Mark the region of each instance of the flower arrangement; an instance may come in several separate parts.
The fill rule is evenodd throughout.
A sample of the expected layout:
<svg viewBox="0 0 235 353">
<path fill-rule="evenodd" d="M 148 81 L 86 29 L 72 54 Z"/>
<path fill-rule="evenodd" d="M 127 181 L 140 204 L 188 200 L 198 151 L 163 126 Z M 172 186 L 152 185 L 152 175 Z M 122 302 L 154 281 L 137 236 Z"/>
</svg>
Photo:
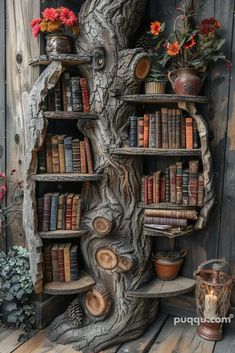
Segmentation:
<svg viewBox="0 0 235 353">
<path fill-rule="evenodd" d="M 33 19 L 31 23 L 32 32 L 34 37 L 37 38 L 40 32 L 47 34 L 57 33 L 69 35 L 75 37 L 79 34 L 78 19 L 73 11 L 67 8 L 62 6 L 63 7 L 56 8 L 50 7 L 52 8 L 46 8 L 42 13 L 42 17 Z"/>
</svg>

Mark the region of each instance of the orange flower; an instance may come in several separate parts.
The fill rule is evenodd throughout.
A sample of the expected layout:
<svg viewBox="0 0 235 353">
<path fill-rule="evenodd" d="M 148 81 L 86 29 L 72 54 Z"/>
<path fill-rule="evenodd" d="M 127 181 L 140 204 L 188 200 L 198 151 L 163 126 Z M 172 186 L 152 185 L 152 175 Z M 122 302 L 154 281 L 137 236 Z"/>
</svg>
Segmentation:
<svg viewBox="0 0 235 353">
<path fill-rule="evenodd" d="M 175 56 L 179 54 L 180 49 L 178 41 L 176 41 L 172 43 L 168 43 L 167 46 L 167 54 L 171 56 Z"/>
<path fill-rule="evenodd" d="M 46 32 L 48 27 L 48 21 L 47 23 L 44 19 L 40 24 L 39 26 L 40 28 L 41 33 L 42 32 Z"/>
<path fill-rule="evenodd" d="M 71 31 L 72 31 L 74 36 L 77 36 L 79 33 L 79 27 L 76 25 L 74 25 L 70 27 Z"/>
<path fill-rule="evenodd" d="M 60 25 L 59 21 L 50 21 L 48 22 L 47 31 L 49 32 L 53 32 L 57 31 L 60 27 Z"/>
<path fill-rule="evenodd" d="M 158 21 L 153 21 L 155 22 L 151 22 L 150 31 L 151 34 L 155 36 L 158 36 L 161 31 L 161 23 Z"/>
<path fill-rule="evenodd" d="M 195 46 L 196 44 L 194 37 L 191 38 L 191 39 L 184 44 L 184 48 L 187 49 L 189 49 Z"/>
</svg>

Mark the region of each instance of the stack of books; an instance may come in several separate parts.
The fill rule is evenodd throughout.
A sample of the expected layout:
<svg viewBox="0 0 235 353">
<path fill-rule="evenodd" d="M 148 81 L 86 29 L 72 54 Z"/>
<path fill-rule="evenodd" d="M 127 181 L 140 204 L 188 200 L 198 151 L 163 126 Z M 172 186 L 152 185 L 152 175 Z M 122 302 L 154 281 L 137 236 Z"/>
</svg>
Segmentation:
<svg viewBox="0 0 235 353">
<path fill-rule="evenodd" d="M 90 112 L 89 96 L 88 89 L 87 81 L 85 78 L 81 78 L 77 76 L 75 77 L 70 77 L 70 73 L 65 72 L 62 76 L 57 82 L 55 88 L 49 92 L 48 96 L 47 109 L 51 111 L 59 111 Z"/>
<path fill-rule="evenodd" d="M 79 276 L 78 269 L 78 246 L 71 243 L 56 243 L 54 244 L 48 244 L 43 247 L 43 256 L 44 274 L 45 282 L 53 282 L 51 281 L 60 282 L 68 282 L 78 280 Z"/>
<path fill-rule="evenodd" d="M 159 170 L 148 176 L 143 176 L 141 180 L 141 201 L 146 205 L 150 204 L 167 203 L 188 206 L 197 206 L 202 207 L 204 204 L 204 179 L 203 175 L 199 170 L 199 160 L 192 160 L 188 162 L 188 168 L 185 168 L 183 162 L 178 162 L 169 166 L 169 167 L 164 170 Z"/>
<path fill-rule="evenodd" d="M 47 135 L 44 147 L 38 152 L 38 173 L 78 173 L 87 174 L 85 173 L 93 174 L 93 167 L 91 150 L 89 140 L 85 136 L 84 141 L 81 141 L 77 138 L 73 138 L 72 136 L 60 135 Z"/>
<path fill-rule="evenodd" d="M 182 111 L 178 109 L 161 108 L 161 111 L 158 111 L 154 114 L 144 114 L 144 117 L 131 116 L 129 119 L 130 121 L 130 137 L 129 141 L 130 147 L 154 148 L 175 149 L 195 149 L 199 148 L 199 139 L 196 121 L 191 117 L 182 117 Z"/>
<path fill-rule="evenodd" d="M 43 232 L 61 230 L 78 230 L 80 226 L 81 216 L 81 200 L 80 195 L 72 193 L 61 194 L 59 193 L 47 193 L 42 197 L 38 198 L 37 202 L 38 220 L 38 229 Z"/>
</svg>

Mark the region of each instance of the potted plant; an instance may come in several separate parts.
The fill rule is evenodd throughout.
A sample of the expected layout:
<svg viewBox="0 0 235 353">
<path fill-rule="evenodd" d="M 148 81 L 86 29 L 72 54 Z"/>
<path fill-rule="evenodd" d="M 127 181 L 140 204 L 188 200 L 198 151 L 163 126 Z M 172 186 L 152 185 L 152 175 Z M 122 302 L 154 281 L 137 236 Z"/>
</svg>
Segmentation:
<svg viewBox="0 0 235 353">
<path fill-rule="evenodd" d="M 151 23 L 151 33 L 154 39 L 158 39 L 158 45 L 154 48 L 158 53 L 160 48 L 164 50 L 158 54 L 161 55 L 160 64 L 168 70 L 168 77 L 174 91 L 177 95 L 197 95 L 200 91 L 202 87 L 207 69 L 209 64 L 222 60 L 230 64 L 221 50 L 225 40 L 219 36 L 219 32 L 221 25 L 219 21 L 215 18 L 203 19 L 199 24 L 195 24 L 194 19 L 194 13 L 186 6 L 176 8 L 180 14 L 176 17 L 172 33 L 166 38 L 158 38 L 162 31 L 159 31 L 159 25 L 162 29 L 162 25 L 157 21 Z"/>
<path fill-rule="evenodd" d="M 32 32 L 34 37 L 37 38 L 40 33 L 46 34 L 46 53 L 49 54 L 51 53 L 56 54 L 71 53 L 72 49 L 72 45 L 71 38 L 75 38 L 79 34 L 78 19 L 73 11 L 65 7 L 60 7 L 56 8 L 50 7 L 52 8 L 46 8 L 42 13 L 42 17 L 33 19 L 31 23 Z"/>
<path fill-rule="evenodd" d="M 168 280 L 172 280 L 176 278 L 182 266 L 184 258 L 187 252 L 184 248 L 180 251 L 162 251 L 154 253 L 152 257 L 153 262 L 155 271 L 157 276 L 158 277 L 162 280 L 166 281 Z"/>
<path fill-rule="evenodd" d="M 167 80 L 167 76 L 166 73 L 163 72 L 163 70 L 159 69 L 159 67 L 155 65 L 153 65 L 148 76 L 145 80 L 145 93 L 148 94 L 164 94 Z"/>
</svg>

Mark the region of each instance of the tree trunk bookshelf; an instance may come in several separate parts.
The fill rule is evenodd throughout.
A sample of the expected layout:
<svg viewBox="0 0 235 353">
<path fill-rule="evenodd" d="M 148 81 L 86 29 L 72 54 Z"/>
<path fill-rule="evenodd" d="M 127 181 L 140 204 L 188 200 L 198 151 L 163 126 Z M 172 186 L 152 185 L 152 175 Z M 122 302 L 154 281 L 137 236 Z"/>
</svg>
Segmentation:
<svg viewBox="0 0 235 353">
<path fill-rule="evenodd" d="M 129 49 L 146 2 L 141 0 L 116 1 L 115 6 L 111 0 L 91 0 L 83 5 L 80 14 L 81 33 L 76 44 L 77 54 L 55 55 L 42 55 L 30 60 L 29 65 L 41 65 L 44 69 L 32 88 L 26 113 L 27 120 L 25 164 L 26 176 L 23 215 L 25 232 L 28 239 L 32 277 L 36 292 L 43 292 L 50 295 L 78 294 L 65 313 L 57 317 L 48 328 L 48 334 L 51 340 L 70 345 L 84 353 L 100 351 L 105 348 L 140 336 L 151 322 L 157 318 L 158 310 L 158 298 L 177 295 L 191 291 L 194 287 L 194 280 L 180 276 L 175 280 L 166 282 L 156 278 L 153 273 L 151 258 L 154 237 L 164 237 L 172 243 L 176 237 L 190 234 L 205 227 L 211 209 L 214 203 L 212 160 L 208 140 L 208 130 L 206 120 L 198 113 L 196 104 L 206 103 L 206 97 L 166 95 L 149 95 L 139 94 L 143 80 L 148 74 L 150 67 L 150 59 L 142 48 Z M 166 162 L 170 159 L 188 160 L 192 158 L 200 159 L 203 171 L 205 192 L 203 208 L 163 203 L 146 205 L 140 201 L 140 188 L 142 171 L 146 158 L 161 159 Z M 160 105 L 173 106 L 186 112 L 196 121 L 200 140 L 200 148 L 194 149 L 132 148 L 128 146 L 128 118 L 138 110 L 138 106 L 155 107 Z M 93 156 L 94 170 L 93 174 L 69 173 L 38 173 L 37 168 L 38 163 L 37 155 L 44 142 L 50 124 L 56 128 L 58 123 L 66 128 L 71 124 L 90 141 Z M 83 210 L 80 229 L 74 230 L 39 231 L 37 212 L 37 190 L 55 190 L 59 184 L 62 189 L 79 190 L 84 183 L 82 194 Z M 75 71 L 87 79 L 90 93 L 90 113 L 43 110 L 43 103 L 49 91 L 53 89 L 65 70 Z M 64 241 L 78 242 L 83 265 L 77 281 L 65 282 L 45 282 L 43 270 L 43 257 L 42 248 L 47 242 Z M 198 217 L 195 223 L 188 226 L 186 230 L 173 235 L 163 232 L 150 229 L 143 224 L 145 208 L 177 210 L 191 209 L 198 211 Z M 96 65 L 96 51 L 103 47 L 104 59 L 104 67 L 100 68 Z M 126 11 L 121 11 L 123 5 Z"/>
</svg>

